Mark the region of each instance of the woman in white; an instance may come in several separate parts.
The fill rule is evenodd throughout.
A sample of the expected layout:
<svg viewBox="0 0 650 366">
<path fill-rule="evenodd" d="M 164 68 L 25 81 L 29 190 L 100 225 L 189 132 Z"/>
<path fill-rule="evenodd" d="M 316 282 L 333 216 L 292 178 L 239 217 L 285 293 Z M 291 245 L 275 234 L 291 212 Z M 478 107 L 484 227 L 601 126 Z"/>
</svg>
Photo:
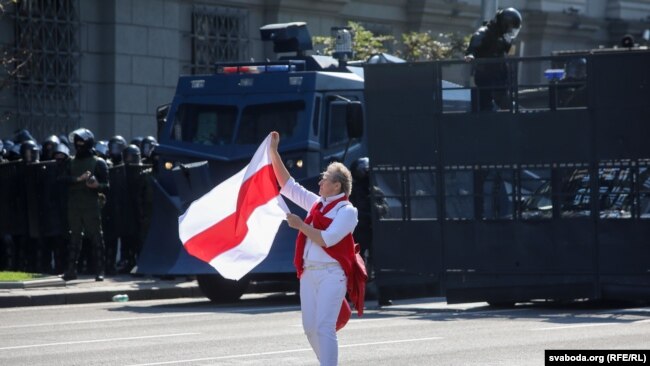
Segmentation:
<svg viewBox="0 0 650 366">
<path fill-rule="evenodd" d="M 342 163 L 332 163 L 322 175 L 319 184 L 319 196 L 305 189 L 292 178 L 281 159 L 278 149 L 280 137 L 277 132 L 272 132 L 270 154 L 274 172 L 281 189 L 280 193 L 310 213 L 305 221 L 295 214 L 287 214 L 288 225 L 292 228 L 299 230 L 295 261 L 300 282 L 300 293 L 303 328 L 310 344 L 322 365 L 338 365 L 338 344 L 336 330 L 337 320 L 347 289 L 347 280 L 348 258 L 354 255 L 353 243 L 351 234 L 357 224 L 357 210 L 347 199 L 351 191 L 352 178 L 348 169 Z M 313 226 L 326 227 L 320 230 Z"/>
</svg>

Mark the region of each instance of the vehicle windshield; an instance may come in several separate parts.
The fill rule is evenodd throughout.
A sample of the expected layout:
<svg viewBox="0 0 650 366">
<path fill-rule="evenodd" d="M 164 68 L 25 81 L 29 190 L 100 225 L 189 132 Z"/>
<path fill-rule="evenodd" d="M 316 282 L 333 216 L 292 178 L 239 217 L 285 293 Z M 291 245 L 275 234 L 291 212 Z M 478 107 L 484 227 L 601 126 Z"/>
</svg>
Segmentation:
<svg viewBox="0 0 650 366">
<path fill-rule="evenodd" d="M 305 103 L 302 101 L 293 101 L 291 102 L 254 105 L 245 107 L 242 114 L 239 132 L 236 140 L 237 144 L 258 144 L 272 131 L 278 131 L 283 139 L 290 139 L 297 134 L 298 123 L 300 114 L 305 111 Z"/>
<path fill-rule="evenodd" d="M 233 106 L 205 105 L 193 104 L 184 104 L 179 107 L 174 124 L 173 137 L 176 140 L 204 145 L 225 145 L 231 143 L 234 134 L 237 115 L 237 108 Z"/>
<path fill-rule="evenodd" d="M 284 139 L 290 139 L 298 135 L 299 122 L 305 109 L 305 101 L 293 101 L 288 102 L 261 104 L 245 106 L 241 114 L 239 126 L 237 120 L 239 110 L 237 106 L 194 104 L 183 104 L 179 106 L 175 119 L 172 136 L 174 140 L 209 146 L 229 145 L 234 143 L 239 145 L 250 144 L 257 145 L 272 131 L 278 131 Z"/>
</svg>

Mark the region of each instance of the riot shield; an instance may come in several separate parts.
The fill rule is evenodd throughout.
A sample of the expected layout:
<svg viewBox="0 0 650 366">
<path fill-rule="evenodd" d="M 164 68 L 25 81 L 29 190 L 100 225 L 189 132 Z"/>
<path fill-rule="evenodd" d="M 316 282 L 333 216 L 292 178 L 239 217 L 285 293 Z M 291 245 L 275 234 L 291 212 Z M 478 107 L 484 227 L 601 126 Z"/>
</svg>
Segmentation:
<svg viewBox="0 0 650 366">
<path fill-rule="evenodd" d="M 122 216 L 128 205 L 127 185 L 126 176 L 126 170 L 125 165 L 121 164 L 109 168 L 109 182 L 110 188 L 106 195 L 106 205 L 102 211 L 103 217 L 103 223 L 107 226 L 103 229 L 115 237 L 120 237 L 124 235 L 125 231 L 125 223 L 126 217 Z"/>
<path fill-rule="evenodd" d="M 140 229 L 143 214 L 141 205 L 142 199 L 141 197 L 145 176 L 144 172 L 152 167 L 149 165 L 126 164 L 126 171 L 127 193 L 127 209 L 123 210 L 123 215 L 126 219 L 125 232 L 129 235 L 136 235 L 140 236 Z"/>
<path fill-rule="evenodd" d="M 62 235 L 66 230 L 64 218 L 67 214 L 58 197 L 59 191 L 57 180 L 57 165 L 55 161 L 47 161 L 43 162 L 31 163 L 25 166 L 25 181 L 27 212 L 29 232 L 30 237 L 35 238 L 48 237 Z"/>
<path fill-rule="evenodd" d="M 27 235 L 26 198 L 24 170 L 24 166 L 21 161 L 12 161 L 10 162 L 4 162 L 0 164 L 0 233 L 12 235 Z"/>
<path fill-rule="evenodd" d="M 209 165 L 207 161 L 195 162 L 197 163 L 186 164 L 175 167 L 172 171 L 177 190 L 181 200 L 181 204 L 183 211 L 187 209 L 192 202 L 202 196 L 213 188 L 215 187 L 210 177 Z"/>
</svg>

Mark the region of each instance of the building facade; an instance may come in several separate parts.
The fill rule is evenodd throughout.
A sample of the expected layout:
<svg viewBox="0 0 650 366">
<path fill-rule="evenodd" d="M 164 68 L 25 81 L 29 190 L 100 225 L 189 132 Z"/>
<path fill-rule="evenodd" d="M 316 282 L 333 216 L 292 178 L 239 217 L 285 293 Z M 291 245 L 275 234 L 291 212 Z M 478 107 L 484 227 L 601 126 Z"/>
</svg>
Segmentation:
<svg viewBox="0 0 650 366">
<path fill-rule="evenodd" d="M 181 74 L 211 72 L 214 62 L 256 60 L 274 57 L 271 46 L 260 41 L 259 29 L 263 24 L 306 21 L 312 35 L 329 35 L 331 27 L 345 25 L 352 20 L 377 34 L 389 34 L 398 39 L 402 33 L 411 31 L 439 33 L 450 32 L 469 34 L 481 23 L 481 0 L 233 0 L 229 1 L 153 0 L 20 0 L 15 4 L 7 1 L 0 19 L 0 43 L 5 59 L 14 57 L 0 73 L 0 137 L 9 138 L 17 128 L 28 128 L 39 140 L 50 134 L 67 133 L 80 126 L 88 128 L 101 140 L 119 133 L 127 138 L 156 134 L 155 110 L 157 106 L 169 103 L 174 94 L 177 78 Z M 624 34 L 630 34 L 643 43 L 641 36 L 650 26 L 650 0 L 644 0 L 502 0 L 497 2 L 500 8 L 512 6 L 520 10 L 524 18 L 524 24 L 517 42 L 517 54 L 521 56 L 549 55 L 553 50 L 586 49 L 616 45 Z"/>
</svg>

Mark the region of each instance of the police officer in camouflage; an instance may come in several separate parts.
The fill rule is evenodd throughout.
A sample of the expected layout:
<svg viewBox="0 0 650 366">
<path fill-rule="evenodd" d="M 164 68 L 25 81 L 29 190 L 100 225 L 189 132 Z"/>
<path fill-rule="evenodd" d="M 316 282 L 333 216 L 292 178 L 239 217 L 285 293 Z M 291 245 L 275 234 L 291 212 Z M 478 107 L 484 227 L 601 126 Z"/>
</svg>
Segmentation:
<svg viewBox="0 0 650 366">
<path fill-rule="evenodd" d="M 67 180 L 69 184 L 68 195 L 68 221 L 71 235 L 68 247 L 68 267 L 63 277 L 66 281 L 77 279 L 77 266 L 82 240 L 82 233 L 90 239 L 95 265 L 96 281 L 104 281 L 104 246 L 101 222 L 101 207 L 104 199 L 103 193 L 109 189 L 108 176 L 108 167 L 105 161 L 95 155 L 93 149 L 95 141 L 93 133 L 84 127 L 71 132 L 69 139 L 75 146 L 76 154 L 70 161 L 68 165 Z"/>
</svg>

